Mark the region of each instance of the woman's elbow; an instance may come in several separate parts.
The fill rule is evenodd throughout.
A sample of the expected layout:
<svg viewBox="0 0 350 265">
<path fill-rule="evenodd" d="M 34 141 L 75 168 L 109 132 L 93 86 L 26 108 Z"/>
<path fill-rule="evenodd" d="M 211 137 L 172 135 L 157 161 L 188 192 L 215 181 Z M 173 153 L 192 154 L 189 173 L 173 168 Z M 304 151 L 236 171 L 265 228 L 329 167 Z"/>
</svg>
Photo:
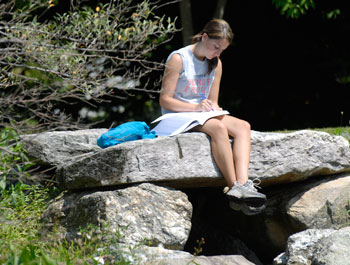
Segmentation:
<svg viewBox="0 0 350 265">
<path fill-rule="evenodd" d="M 166 100 L 165 96 L 163 96 L 161 95 L 159 99 L 159 103 L 162 108 L 166 108 L 166 104 L 167 100 Z"/>
</svg>

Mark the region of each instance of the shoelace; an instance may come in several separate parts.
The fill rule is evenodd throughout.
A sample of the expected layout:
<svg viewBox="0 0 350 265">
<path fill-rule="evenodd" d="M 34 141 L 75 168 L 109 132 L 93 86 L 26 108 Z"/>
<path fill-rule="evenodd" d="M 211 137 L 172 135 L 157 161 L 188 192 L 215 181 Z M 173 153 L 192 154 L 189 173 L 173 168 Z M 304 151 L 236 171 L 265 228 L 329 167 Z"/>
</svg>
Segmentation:
<svg viewBox="0 0 350 265">
<path fill-rule="evenodd" d="M 259 186 L 261 184 L 261 180 L 257 178 L 256 178 L 252 180 L 248 179 L 246 183 L 242 185 L 247 185 L 251 187 L 257 191 L 257 188 L 260 189 L 262 188 Z"/>
<path fill-rule="evenodd" d="M 261 184 L 261 180 L 258 178 L 256 178 L 252 180 L 248 179 L 246 183 L 239 186 L 243 186 L 241 187 L 246 188 L 252 187 L 256 192 L 258 187 L 260 189 L 262 188 L 259 185 Z M 224 193 L 226 194 L 230 189 L 227 185 L 223 190 Z M 238 185 L 237 182 L 235 182 L 235 184 L 236 185 Z"/>
</svg>

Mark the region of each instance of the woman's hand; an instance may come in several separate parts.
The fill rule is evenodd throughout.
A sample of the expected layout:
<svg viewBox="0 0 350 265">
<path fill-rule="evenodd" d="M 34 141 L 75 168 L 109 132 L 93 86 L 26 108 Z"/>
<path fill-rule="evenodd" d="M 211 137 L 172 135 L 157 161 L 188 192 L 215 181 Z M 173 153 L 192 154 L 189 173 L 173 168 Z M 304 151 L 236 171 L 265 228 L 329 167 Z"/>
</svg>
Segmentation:
<svg viewBox="0 0 350 265">
<path fill-rule="evenodd" d="M 209 111 L 213 110 L 213 106 L 212 101 L 208 99 L 206 99 L 202 100 L 198 105 L 197 103 L 196 111 Z"/>
</svg>

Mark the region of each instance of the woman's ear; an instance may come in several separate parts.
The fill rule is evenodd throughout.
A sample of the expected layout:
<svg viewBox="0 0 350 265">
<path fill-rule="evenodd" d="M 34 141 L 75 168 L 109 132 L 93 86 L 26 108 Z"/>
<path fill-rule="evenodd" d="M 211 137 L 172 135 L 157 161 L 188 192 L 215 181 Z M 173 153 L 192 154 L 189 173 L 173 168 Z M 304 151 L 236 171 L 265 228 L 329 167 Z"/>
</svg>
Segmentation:
<svg viewBox="0 0 350 265">
<path fill-rule="evenodd" d="M 209 37 L 207 33 L 203 33 L 201 39 L 202 42 L 207 41 L 205 40 L 209 39 Z"/>
</svg>

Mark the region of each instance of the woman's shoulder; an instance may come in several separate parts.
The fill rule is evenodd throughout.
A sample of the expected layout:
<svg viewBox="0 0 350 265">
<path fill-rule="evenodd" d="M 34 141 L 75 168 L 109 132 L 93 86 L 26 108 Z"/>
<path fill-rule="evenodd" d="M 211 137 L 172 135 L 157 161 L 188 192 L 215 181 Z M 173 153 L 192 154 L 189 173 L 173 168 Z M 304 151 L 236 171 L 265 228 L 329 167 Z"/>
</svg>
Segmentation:
<svg viewBox="0 0 350 265">
<path fill-rule="evenodd" d="M 190 46 L 186 46 L 181 48 L 180 48 L 171 52 L 168 58 L 169 60 L 172 56 L 173 58 L 173 55 L 177 55 L 178 58 L 179 56 L 179 58 L 188 56 L 190 50 Z"/>
<path fill-rule="evenodd" d="M 181 73 L 183 64 L 181 55 L 176 53 L 175 53 L 168 59 L 166 64 L 167 66 L 168 71 L 170 70 L 179 73 Z"/>
<path fill-rule="evenodd" d="M 167 63 L 178 63 L 176 64 L 180 63 L 181 65 L 182 61 L 182 57 L 181 54 L 177 53 L 172 53 L 169 57 L 167 61 L 169 62 Z"/>
<path fill-rule="evenodd" d="M 184 47 L 179 49 L 172 52 L 169 56 L 166 63 L 167 63 L 168 66 L 171 66 L 171 68 L 176 70 L 177 71 L 181 72 L 185 69 L 187 69 L 189 61 L 191 61 L 191 55 L 190 46 L 186 46 Z"/>
<path fill-rule="evenodd" d="M 218 63 L 217 67 L 222 68 L 222 62 L 220 58 L 218 58 Z"/>
<path fill-rule="evenodd" d="M 177 65 L 182 66 L 184 58 L 186 57 L 186 55 L 188 47 L 187 46 L 185 47 L 172 51 L 168 57 L 167 62 L 167 64 L 173 64 Z"/>
</svg>

